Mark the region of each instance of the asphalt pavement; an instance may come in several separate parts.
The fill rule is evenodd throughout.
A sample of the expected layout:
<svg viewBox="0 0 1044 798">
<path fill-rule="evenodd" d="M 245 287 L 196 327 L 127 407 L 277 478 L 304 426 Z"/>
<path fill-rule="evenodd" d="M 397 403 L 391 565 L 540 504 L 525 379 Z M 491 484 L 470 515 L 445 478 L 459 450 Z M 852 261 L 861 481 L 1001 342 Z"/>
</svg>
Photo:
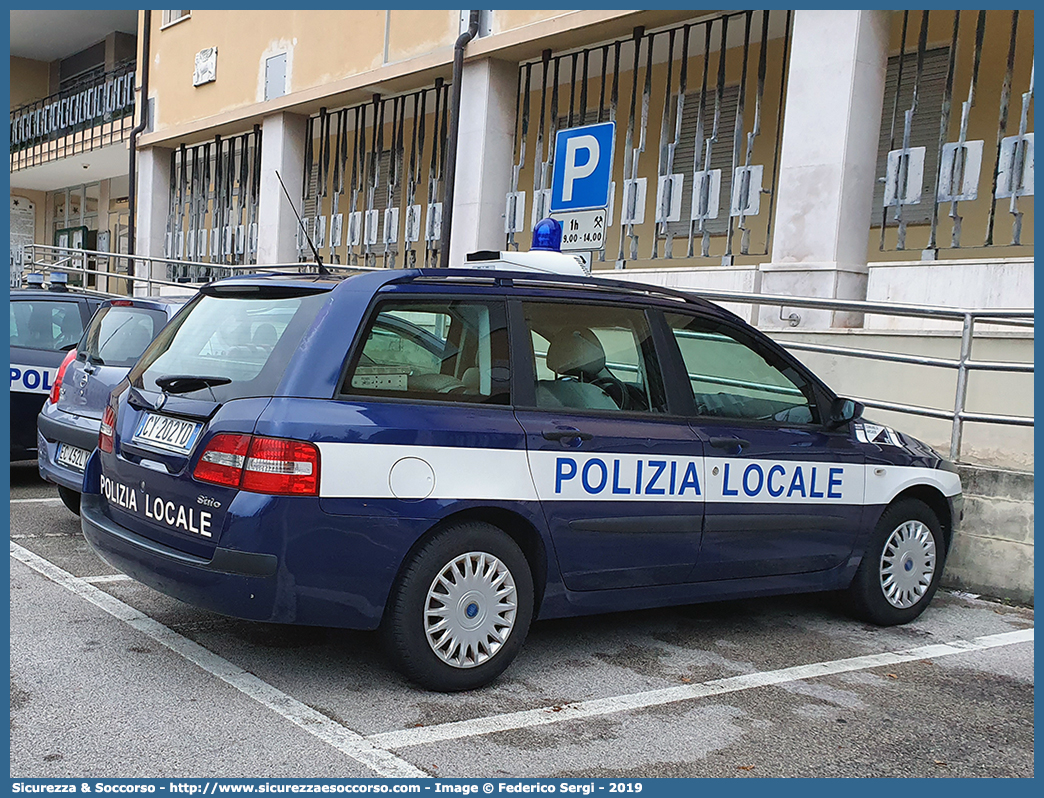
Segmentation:
<svg viewBox="0 0 1044 798">
<path fill-rule="evenodd" d="M 388 667 L 374 634 L 232 620 L 182 604 L 123 577 L 89 551 L 75 518 L 29 464 L 13 464 L 11 494 L 11 777 L 304 778 L 381 776 L 642 778 L 663 777 L 1028 777 L 1034 774 L 1033 611 L 942 590 L 917 622 L 885 630 L 848 619 L 830 594 L 726 602 L 535 623 L 520 657 L 496 683 L 481 690 L 449 696 L 420 690 Z"/>
</svg>

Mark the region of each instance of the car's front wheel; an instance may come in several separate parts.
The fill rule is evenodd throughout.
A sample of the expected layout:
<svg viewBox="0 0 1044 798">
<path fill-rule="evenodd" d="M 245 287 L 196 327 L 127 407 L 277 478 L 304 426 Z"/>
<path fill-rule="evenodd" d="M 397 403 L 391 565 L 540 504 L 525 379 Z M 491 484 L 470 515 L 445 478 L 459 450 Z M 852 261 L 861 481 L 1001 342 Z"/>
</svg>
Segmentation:
<svg viewBox="0 0 1044 798">
<path fill-rule="evenodd" d="M 929 604 L 937 589 L 945 559 L 945 544 L 939 519 L 928 505 L 916 499 L 903 499 L 887 507 L 882 514 L 854 579 L 846 594 L 851 611 L 859 618 L 881 625 L 894 625 L 908 622 L 919 616 Z"/>
<path fill-rule="evenodd" d="M 65 506 L 76 515 L 80 515 L 80 509 L 81 493 L 63 486 L 58 486 L 57 489 L 60 497 Z"/>
<path fill-rule="evenodd" d="M 474 689 L 489 683 L 506 669 L 523 645 L 532 618 L 534 590 L 530 567 L 519 546 L 502 530 L 483 522 L 465 522 L 445 528 L 425 543 L 405 566 L 391 593 L 382 624 L 382 634 L 393 661 L 409 678 L 429 689 L 446 692 Z"/>
</svg>

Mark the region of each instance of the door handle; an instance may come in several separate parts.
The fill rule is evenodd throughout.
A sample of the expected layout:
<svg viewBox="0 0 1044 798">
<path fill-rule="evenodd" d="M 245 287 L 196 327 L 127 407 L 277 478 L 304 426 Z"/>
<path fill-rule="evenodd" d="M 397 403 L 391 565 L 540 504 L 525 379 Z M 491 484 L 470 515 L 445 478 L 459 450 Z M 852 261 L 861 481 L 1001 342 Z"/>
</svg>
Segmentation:
<svg viewBox="0 0 1044 798">
<path fill-rule="evenodd" d="M 722 449 L 731 449 L 735 447 L 741 450 L 746 447 L 750 447 L 750 441 L 732 436 L 716 436 L 710 438 L 710 446 Z"/>
<path fill-rule="evenodd" d="M 83 368 L 84 373 L 89 374 L 93 374 L 96 370 L 96 366 L 88 362 Z"/>
<path fill-rule="evenodd" d="M 592 434 L 573 429 L 568 430 L 550 430 L 542 432 L 542 436 L 545 440 L 556 441 L 579 439 L 584 441 L 592 439 Z"/>
</svg>

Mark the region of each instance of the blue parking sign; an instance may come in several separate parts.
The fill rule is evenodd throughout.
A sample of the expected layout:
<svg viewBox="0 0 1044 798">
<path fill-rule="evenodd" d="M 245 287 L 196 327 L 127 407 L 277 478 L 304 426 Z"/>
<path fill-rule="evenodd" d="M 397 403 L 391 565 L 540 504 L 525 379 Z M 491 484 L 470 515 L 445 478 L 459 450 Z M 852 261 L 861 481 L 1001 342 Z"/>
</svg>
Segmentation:
<svg viewBox="0 0 1044 798">
<path fill-rule="evenodd" d="M 615 140 L 615 121 L 559 130 L 556 137 L 550 208 L 551 213 L 590 209 L 607 207 L 612 176 L 613 149 Z"/>
</svg>

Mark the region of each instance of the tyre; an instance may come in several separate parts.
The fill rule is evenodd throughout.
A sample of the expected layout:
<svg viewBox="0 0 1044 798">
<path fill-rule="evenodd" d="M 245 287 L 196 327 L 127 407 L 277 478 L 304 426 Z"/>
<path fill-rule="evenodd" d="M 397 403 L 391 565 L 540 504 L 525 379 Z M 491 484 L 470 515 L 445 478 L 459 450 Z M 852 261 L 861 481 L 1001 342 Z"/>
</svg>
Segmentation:
<svg viewBox="0 0 1044 798">
<path fill-rule="evenodd" d="M 916 499 L 904 499 L 887 507 L 879 520 L 855 577 L 846 594 L 850 611 L 858 618 L 883 626 L 902 624 L 913 620 L 923 612 L 936 592 L 945 560 L 945 544 L 939 519 L 928 505 Z"/>
<path fill-rule="evenodd" d="M 80 492 L 61 486 L 57 486 L 58 492 L 61 499 L 65 506 L 76 515 L 80 515 L 80 506 L 81 496 Z"/>
<path fill-rule="evenodd" d="M 490 683 L 508 667 L 524 643 L 533 614 L 534 591 L 530 567 L 519 546 L 501 529 L 483 522 L 466 522 L 445 528 L 424 544 L 404 567 L 390 595 L 381 626 L 382 637 L 393 663 L 409 678 L 427 689 L 444 692 L 474 689 Z"/>
</svg>

